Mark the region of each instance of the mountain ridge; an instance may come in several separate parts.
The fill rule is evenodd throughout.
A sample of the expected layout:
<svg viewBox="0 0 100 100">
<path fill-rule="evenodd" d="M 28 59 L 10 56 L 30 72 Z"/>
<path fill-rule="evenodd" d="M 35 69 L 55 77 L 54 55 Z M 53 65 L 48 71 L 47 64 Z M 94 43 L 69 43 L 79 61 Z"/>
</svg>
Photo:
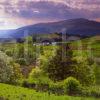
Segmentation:
<svg viewBox="0 0 100 100">
<path fill-rule="evenodd" d="M 12 38 L 22 38 L 30 35 L 39 34 L 44 34 L 57 33 L 55 32 L 62 33 L 66 33 L 72 35 L 88 36 L 99 35 L 100 35 L 99 32 L 100 34 L 100 22 L 98 22 L 82 18 L 77 18 L 79 19 L 74 19 L 64 20 L 56 22 L 40 23 L 36 24 L 23 27 L 13 30 L 9 31 L 7 35 L 7 32 L 6 35 Z"/>
</svg>

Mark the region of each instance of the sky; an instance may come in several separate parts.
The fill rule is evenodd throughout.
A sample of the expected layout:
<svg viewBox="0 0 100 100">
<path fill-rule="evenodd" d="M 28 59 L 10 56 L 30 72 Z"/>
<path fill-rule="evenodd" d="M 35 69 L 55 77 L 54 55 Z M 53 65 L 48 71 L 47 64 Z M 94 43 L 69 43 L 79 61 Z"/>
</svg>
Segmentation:
<svg viewBox="0 0 100 100">
<path fill-rule="evenodd" d="M 38 23 L 51 22 L 70 19 L 81 18 L 85 18 L 93 20 L 100 21 L 100 0 L 0 0 L 0 29 L 15 29 L 24 26 Z"/>
</svg>

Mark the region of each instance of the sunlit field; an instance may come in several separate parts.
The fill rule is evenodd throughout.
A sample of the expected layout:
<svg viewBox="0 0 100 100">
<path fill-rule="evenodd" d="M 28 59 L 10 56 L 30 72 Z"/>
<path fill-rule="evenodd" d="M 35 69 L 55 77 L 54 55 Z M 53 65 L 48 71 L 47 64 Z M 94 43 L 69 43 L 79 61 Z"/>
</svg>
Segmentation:
<svg viewBox="0 0 100 100">
<path fill-rule="evenodd" d="M 90 98 L 82 97 L 78 97 L 64 96 L 59 96 L 52 94 L 48 95 L 50 94 L 46 93 L 36 92 L 35 90 L 24 88 L 21 87 L 8 85 L 4 84 L 0 84 L 0 97 L 1 99 L 0 100 L 74 100 L 72 99 L 77 100 L 100 100 L 96 98 Z"/>
</svg>

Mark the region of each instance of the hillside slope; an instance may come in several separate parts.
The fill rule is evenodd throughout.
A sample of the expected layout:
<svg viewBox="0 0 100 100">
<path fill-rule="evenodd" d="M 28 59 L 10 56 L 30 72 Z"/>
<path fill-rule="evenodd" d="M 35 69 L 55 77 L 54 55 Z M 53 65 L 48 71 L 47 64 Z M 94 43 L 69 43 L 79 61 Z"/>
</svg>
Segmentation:
<svg viewBox="0 0 100 100">
<path fill-rule="evenodd" d="M 89 100 L 95 100 L 93 99 L 97 100 L 95 98 L 91 98 L 77 97 L 63 96 L 58 96 L 52 95 L 54 94 L 49 95 L 46 93 L 41 93 L 37 92 L 34 90 L 20 87 L 14 86 L 3 84 L 0 83 L 0 98 L 3 98 L 1 99 L 0 100 L 82 100 L 80 99 Z"/>
<path fill-rule="evenodd" d="M 41 34 L 46 33 L 44 34 L 59 32 L 57 33 L 62 32 L 66 33 L 65 32 L 69 34 L 80 35 L 85 36 L 98 35 L 99 32 L 100 34 L 100 23 L 98 22 L 92 21 L 87 19 L 83 19 L 82 18 L 78 19 L 73 19 L 56 22 L 48 23 L 42 23 L 28 26 L 20 28 L 15 31 L 15 34 L 13 34 L 13 37 L 20 37 L 25 35 L 27 31 L 29 34 L 29 35 L 36 34 Z"/>
</svg>

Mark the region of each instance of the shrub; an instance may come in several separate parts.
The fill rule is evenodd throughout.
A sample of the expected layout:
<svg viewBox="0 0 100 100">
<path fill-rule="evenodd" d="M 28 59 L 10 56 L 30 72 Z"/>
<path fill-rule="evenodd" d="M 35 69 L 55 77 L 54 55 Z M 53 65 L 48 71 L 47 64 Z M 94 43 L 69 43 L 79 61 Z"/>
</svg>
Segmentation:
<svg viewBox="0 0 100 100">
<path fill-rule="evenodd" d="M 26 59 L 22 58 L 20 58 L 16 60 L 16 63 L 19 63 L 21 65 L 27 65 L 27 63 Z"/>
<path fill-rule="evenodd" d="M 6 50 L 5 53 L 9 56 L 13 56 L 13 54 L 12 50 Z"/>
<path fill-rule="evenodd" d="M 76 79 L 72 77 L 68 77 L 68 78 L 64 80 L 64 87 L 65 93 L 70 94 L 68 95 L 73 95 L 80 94 L 81 90 L 81 86 L 80 82 Z"/>
<path fill-rule="evenodd" d="M 51 81 L 45 73 L 43 73 L 43 71 L 39 68 L 34 68 L 30 74 L 28 79 L 28 83 L 30 83 L 30 85 L 34 84 L 37 86 L 35 87 L 37 90 L 44 91 L 48 90 L 49 86 L 49 85 L 51 82 Z"/>
<path fill-rule="evenodd" d="M 87 85 L 90 86 L 91 84 L 91 86 L 95 84 L 95 75 L 94 71 L 95 67 L 95 64 L 90 65 L 90 64 L 86 58 L 84 58 L 79 60 L 78 59 L 78 63 L 76 69 L 76 75 L 73 77 L 77 77 L 75 78 L 78 79 L 82 85 L 87 86 Z"/>
<path fill-rule="evenodd" d="M 98 98 L 100 98 L 100 92 L 96 90 L 91 90 L 91 96 Z"/>
<path fill-rule="evenodd" d="M 83 87 L 82 92 L 82 96 L 92 96 L 98 98 L 100 98 L 100 87 L 96 86 L 91 86 L 93 87 Z"/>
<path fill-rule="evenodd" d="M 59 95 L 63 95 L 64 94 L 64 90 L 63 85 L 61 82 L 58 82 L 56 83 L 53 82 L 49 84 L 49 93 L 51 93 Z"/>
<path fill-rule="evenodd" d="M 0 53 L 0 82 L 5 83 L 15 84 L 18 83 L 22 76 L 20 68 L 20 65 L 13 62 L 12 59 L 3 53 Z"/>
<path fill-rule="evenodd" d="M 11 75 L 10 82 L 9 83 L 14 84 L 17 85 L 15 84 L 21 85 L 23 80 L 23 76 L 21 72 L 21 69 L 19 64 L 15 63 L 12 62 L 11 64 L 13 67 L 13 74 Z"/>
<path fill-rule="evenodd" d="M 30 74 L 29 77 L 29 79 L 32 83 L 33 81 L 37 84 L 47 84 L 51 81 L 45 73 L 39 68 L 34 68 Z"/>
<path fill-rule="evenodd" d="M 31 83 L 30 83 L 27 79 L 23 81 L 22 86 L 23 87 L 31 88 L 35 88 L 35 85 L 37 84 Z"/>
</svg>

